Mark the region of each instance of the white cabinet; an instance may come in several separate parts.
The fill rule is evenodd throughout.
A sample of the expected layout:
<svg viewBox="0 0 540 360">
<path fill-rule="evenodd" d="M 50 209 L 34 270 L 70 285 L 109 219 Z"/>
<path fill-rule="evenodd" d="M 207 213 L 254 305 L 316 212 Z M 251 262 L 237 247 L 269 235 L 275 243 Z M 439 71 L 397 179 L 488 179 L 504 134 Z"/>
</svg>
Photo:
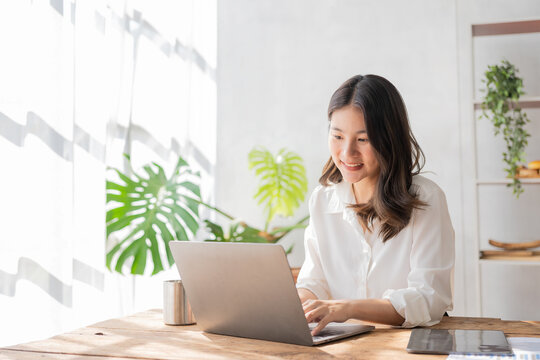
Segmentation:
<svg viewBox="0 0 540 360">
<path fill-rule="evenodd" d="M 540 266 L 534 262 L 491 260 L 480 260 L 480 268 L 482 317 L 502 318 L 506 320 L 540 320 Z"/>
</svg>

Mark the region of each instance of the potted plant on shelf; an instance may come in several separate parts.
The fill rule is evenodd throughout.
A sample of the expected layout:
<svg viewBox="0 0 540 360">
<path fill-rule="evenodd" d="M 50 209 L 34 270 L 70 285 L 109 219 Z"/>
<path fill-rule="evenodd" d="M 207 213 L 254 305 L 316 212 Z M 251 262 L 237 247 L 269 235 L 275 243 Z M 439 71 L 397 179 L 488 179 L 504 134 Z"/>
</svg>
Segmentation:
<svg viewBox="0 0 540 360">
<path fill-rule="evenodd" d="M 518 71 L 515 66 L 506 60 L 503 60 L 501 64 L 489 66 L 485 73 L 485 77 L 482 81 L 486 84 L 486 88 L 481 90 L 486 93 L 482 105 L 482 118 L 490 119 L 494 126 L 494 131 L 495 135 L 502 134 L 506 144 L 506 150 L 503 154 L 503 161 L 506 165 L 505 170 L 508 178 L 512 179 L 512 183 L 507 185 L 513 188 L 513 193 L 518 197 L 524 191 L 519 176 L 519 170 L 521 165 L 525 160 L 525 149 L 528 143 L 527 139 L 530 135 L 524 128 L 529 121 L 527 114 L 523 112 L 518 103 L 520 96 L 524 94 L 523 87 L 523 81 L 517 74 Z"/>
</svg>

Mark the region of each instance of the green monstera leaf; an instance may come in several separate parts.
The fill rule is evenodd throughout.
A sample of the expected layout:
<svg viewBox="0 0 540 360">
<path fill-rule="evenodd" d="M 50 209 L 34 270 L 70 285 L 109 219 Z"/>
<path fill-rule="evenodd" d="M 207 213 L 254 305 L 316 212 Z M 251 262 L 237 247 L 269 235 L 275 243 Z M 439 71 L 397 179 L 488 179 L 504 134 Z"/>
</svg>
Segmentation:
<svg viewBox="0 0 540 360">
<path fill-rule="evenodd" d="M 204 241 L 233 242 L 248 242 L 252 243 L 255 242 L 262 243 L 273 242 L 269 235 L 257 229 L 252 227 L 241 221 L 231 221 L 229 224 L 229 228 L 227 232 L 225 232 L 222 226 L 209 220 L 205 220 L 206 228 L 212 236 Z"/>
<path fill-rule="evenodd" d="M 277 214 L 286 217 L 292 216 L 296 210 L 304 200 L 307 189 L 307 178 L 302 158 L 293 152 L 281 148 L 275 156 L 265 148 L 260 147 L 256 147 L 248 154 L 249 162 L 249 168 L 255 170 L 255 174 L 260 180 L 257 192 L 253 197 L 258 200 L 258 205 L 265 204 L 266 220 L 265 231 L 267 231 L 270 222 Z"/>
<path fill-rule="evenodd" d="M 111 247 L 106 256 L 107 267 L 121 273 L 127 260 L 132 258 L 131 269 L 131 274 L 144 274 L 147 263 L 147 256 L 149 252 L 153 263 L 153 275 L 163 270 L 163 264 L 167 260 L 169 266 L 175 263 L 167 243 L 174 240 L 187 240 L 193 237 L 199 227 L 199 216 L 198 207 L 201 202 L 200 188 L 193 180 L 198 179 L 199 175 L 191 171 L 186 161 L 180 157 L 171 176 L 167 178 L 163 168 L 155 162 L 143 167 L 145 174 L 141 175 L 133 171 L 131 176 L 123 173 L 117 169 L 110 169 L 118 175 L 120 182 L 107 181 L 107 203 L 110 207 L 106 216 L 107 239 Z M 116 237 L 109 236 L 118 232 Z M 166 255 L 166 260 L 163 255 L 164 251 Z M 130 158 L 126 155 L 129 163 Z"/>
<path fill-rule="evenodd" d="M 228 231 L 226 233 L 222 226 L 209 220 L 205 220 L 206 228 L 211 236 L 204 241 L 225 242 L 238 242 L 261 243 L 275 243 L 292 230 L 296 228 L 304 228 L 305 226 L 304 222 L 309 218 L 307 216 L 301 220 L 296 225 L 285 228 L 280 228 L 268 233 L 250 226 L 245 223 L 246 222 L 235 220 L 230 222 Z M 285 250 L 288 255 L 293 250 L 293 244 L 287 249 Z"/>
</svg>

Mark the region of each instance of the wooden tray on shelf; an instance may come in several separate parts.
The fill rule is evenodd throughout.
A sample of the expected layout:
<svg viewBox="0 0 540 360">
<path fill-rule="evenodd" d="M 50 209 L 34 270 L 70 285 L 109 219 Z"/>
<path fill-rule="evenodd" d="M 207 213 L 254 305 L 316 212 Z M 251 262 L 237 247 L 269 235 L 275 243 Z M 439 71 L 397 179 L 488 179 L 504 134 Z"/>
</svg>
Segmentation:
<svg viewBox="0 0 540 360">
<path fill-rule="evenodd" d="M 529 242 L 511 243 L 500 242 L 495 240 L 489 239 L 489 244 L 495 247 L 500 248 L 506 250 L 530 250 L 535 248 L 540 247 L 540 240 L 533 241 Z"/>
<path fill-rule="evenodd" d="M 490 239 L 489 244 L 502 250 L 484 250 L 480 251 L 480 259 L 514 260 L 531 261 L 540 261 L 540 249 L 534 250 L 532 249 L 540 247 L 540 240 L 528 242 L 516 243 L 507 243 L 495 241 Z"/>
</svg>

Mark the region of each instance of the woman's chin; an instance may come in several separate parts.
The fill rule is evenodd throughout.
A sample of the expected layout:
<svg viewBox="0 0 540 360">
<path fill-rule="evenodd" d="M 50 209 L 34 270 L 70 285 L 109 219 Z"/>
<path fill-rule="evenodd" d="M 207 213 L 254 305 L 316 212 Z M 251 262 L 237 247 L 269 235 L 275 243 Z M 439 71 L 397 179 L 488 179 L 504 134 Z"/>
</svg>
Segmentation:
<svg viewBox="0 0 540 360">
<path fill-rule="evenodd" d="M 347 182 L 348 183 L 352 183 L 350 184 L 356 183 L 364 179 L 366 177 L 359 174 L 354 175 L 348 174 L 344 174 L 342 173 L 343 180 Z"/>
</svg>

